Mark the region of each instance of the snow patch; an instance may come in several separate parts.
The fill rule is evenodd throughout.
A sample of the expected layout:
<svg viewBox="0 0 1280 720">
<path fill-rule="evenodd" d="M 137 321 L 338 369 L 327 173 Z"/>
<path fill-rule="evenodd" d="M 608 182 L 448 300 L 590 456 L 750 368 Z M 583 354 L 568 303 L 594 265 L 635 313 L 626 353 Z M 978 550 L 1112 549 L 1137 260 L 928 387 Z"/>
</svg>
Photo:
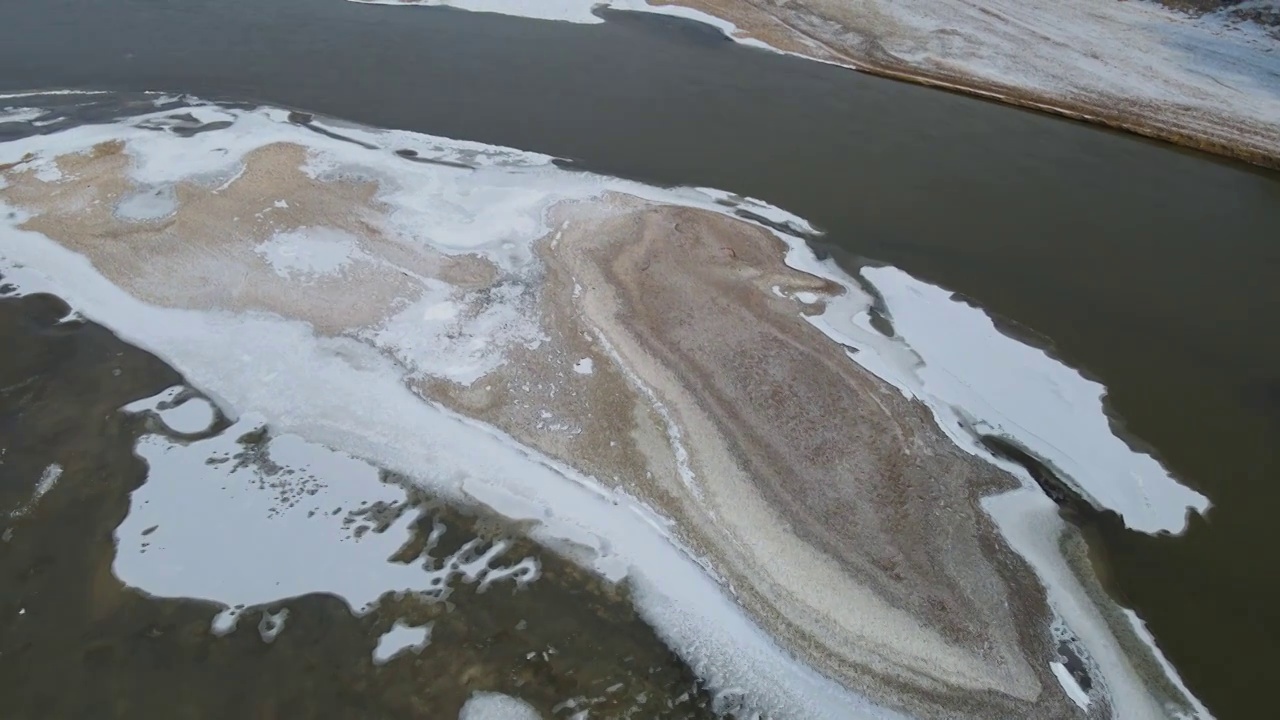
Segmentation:
<svg viewBox="0 0 1280 720">
<path fill-rule="evenodd" d="M 258 627 L 260 636 L 264 642 L 269 644 L 273 642 L 276 638 L 284 629 L 286 621 L 289 615 L 289 609 L 283 608 L 274 613 L 263 609 Z"/>
<path fill-rule="evenodd" d="M 421 510 L 408 506 L 406 489 L 380 481 L 377 467 L 289 434 L 262 439 L 265 425 L 261 417 L 248 412 L 226 431 L 208 439 L 180 443 L 160 435 L 142 436 L 134 450 L 148 465 L 147 481 L 131 494 L 129 514 L 115 531 L 117 551 L 113 569 L 122 582 L 156 596 L 206 599 L 227 608 L 215 618 L 214 632 L 230 632 L 242 610 L 309 593 L 328 593 L 344 599 L 355 614 L 367 613 L 386 592 L 417 592 L 446 598 L 455 579 L 484 584 L 507 580 L 521 584 L 537 579 L 539 564 L 531 557 L 506 566 L 497 562 L 508 546 L 498 542 L 482 553 L 480 540 L 471 540 L 452 555 L 439 561 L 425 554 L 420 562 L 402 563 L 388 561 L 408 541 Z"/>
<path fill-rule="evenodd" d="M 504 694 L 488 692 L 477 692 L 470 697 L 459 713 L 458 720 L 540 720 L 541 716 L 533 707 L 521 700 Z"/>
<path fill-rule="evenodd" d="M 172 215 L 178 208 L 177 198 L 172 186 L 164 186 L 157 188 L 144 188 L 121 199 L 117 204 L 115 210 L 116 215 L 126 220 L 141 221 L 151 221 L 163 219 Z"/>
<path fill-rule="evenodd" d="M 16 123 L 27 122 L 39 119 L 45 115 L 47 111 L 36 108 L 22 108 L 6 107 L 0 109 L 0 123 Z"/>
<path fill-rule="evenodd" d="M 122 411 L 133 413 L 149 411 L 154 413 L 168 429 L 174 432 L 184 434 L 194 434 L 203 432 L 209 429 L 217 418 L 216 411 L 209 401 L 198 397 L 185 397 L 190 391 L 182 386 L 173 386 L 152 397 L 140 400 L 125 406 Z"/>
<path fill-rule="evenodd" d="M 1208 498 L 1179 483 L 1155 458 L 1133 448 L 1114 434 L 1103 403 L 1107 389 L 1045 353 L 1002 334 L 984 311 L 955 299 L 949 291 L 921 282 L 895 267 L 863 268 L 861 275 L 881 295 L 896 335 L 887 339 L 870 326 L 870 299 L 828 265 L 820 269 L 847 287 L 850 293 L 829 303 L 826 312 L 810 321 L 833 337 L 860 350 L 849 357 L 912 397 L 921 398 L 933 411 L 941 427 L 974 454 L 991 457 L 979 444 L 980 435 L 994 435 L 1013 442 L 1050 466 L 1067 483 L 1095 506 L 1116 511 L 1130 529 L 1149 533 L 1185 531 L 1189 509 L 1203 513 L 1209 508 Z M 800 263 L 808 270 L 818 264 L 811 255 Z"/>
<path fill-rule="evenodd" d="M 271 238 L 257 246 L 255 250 L 280 277 L 291 279 L 300 277 L 308 279 L 337 274 L 342 271 L 355 260 L 367 257 L 359 247 L 359 239 L 349 233 L 331 228 L 313 227 L 276 233 Z"/>
<path fill-rule="evenodd" d="M 360 335 L 398 359 L 416 375 L 427 375 L 447 379 L 462 385 L 470 385 L 503 364 L 507 348 L 518 345 L 535 350 L 546 338 L 541 329 L 533 306 L 535 295 L 532 289 L 520 282 L 509 282 L 490 289 L 460 295 L 447 284 L 427 280 L 424 294 L 402 311 L 390 317 L 377 328 Z"/>
<path fill-rule="evenodd" d="M 419 653 L 429 644 L 432 626 L 430 623 L 419 626 L 409 625 L 398 619 L 389 630 L 380 636 L 377 644 L 372 654 L 372 658 L 375 665 L 381 665 L 406 652 Z"/>
<path fill-rule="evenodd" d="M 1090 698 L 1063 663 L 1055 661 L 1050 663 L 1051 670 L 1070 699 L 1080 708 L 1087 711 L 1090 703 Z"/>
</svg>

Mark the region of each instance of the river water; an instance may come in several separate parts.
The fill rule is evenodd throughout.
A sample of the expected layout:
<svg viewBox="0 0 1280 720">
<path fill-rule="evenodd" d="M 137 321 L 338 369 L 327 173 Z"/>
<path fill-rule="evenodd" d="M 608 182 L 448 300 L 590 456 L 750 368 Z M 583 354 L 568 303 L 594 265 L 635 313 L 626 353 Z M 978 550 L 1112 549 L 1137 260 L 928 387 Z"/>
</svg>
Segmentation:
<svg viewBox="0 0 1280 720">
<path fill-rule="evenodd" d="M 605 24 L 582 26 L 434 9 L 354 5 L 340 0 L 231 0 L 200 4 L 162 0 L 8 0 L 0 12 L 0 91 L 45 88 L 172 92 L 301 108 L 376 126 L 400 128 L 544 152 L 592 170 L 655 183 L 714 187 L 766 200 L 825 230 L 820 248 L 848 267 L 883 261 L 964 296 L 1106 386 L 1115 422 L 1135 445 L 1152 451 L 1180 480 L 1208 496 L 1214 508 L 1179 538 L 1127 532 L 1113 516 L 1082 518 L 1100 572 L 1117 599 L 1139 613 L 1188 685 L 1218 717 L 1253 717 L 1269 698 L 1267 682 L 1280 668 L 1280 583 L 1269 550 L 1280 545 L 1280 526 L 1272 520 L 1280 492 L 1280 334 L 1274 330 L 1280 311 L 1280 175 L 1061 120 L 735 45 L 710 28 L 673 18 L 609 12 Z M 157 653 L 127 668 L 139 686 L 162 685 L 173 671 Z M 113 652 L 146 656 L 150 630 L 140 626 L 114 640 Z M 693 682 L 669 656 L 665 692 Z M 14 307 L 4 309 L 7 327 L 36 310 Z M 85 650 L 85 661 L 106 662 L 114 656 Z M 110 532 L 109 518 L 95 520 L 99 538 Z M 24 349 L 40 345 L 15 330 Z M 0 646 L 0 664 L 14 651 Z"/>
</svg>

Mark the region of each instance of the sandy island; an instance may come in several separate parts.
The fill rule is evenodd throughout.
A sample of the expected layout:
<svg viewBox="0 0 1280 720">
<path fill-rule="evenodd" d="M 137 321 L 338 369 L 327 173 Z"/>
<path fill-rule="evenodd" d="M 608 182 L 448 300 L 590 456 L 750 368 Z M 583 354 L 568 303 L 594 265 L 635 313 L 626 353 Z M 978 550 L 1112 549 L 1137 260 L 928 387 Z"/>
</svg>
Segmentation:
<svg viewBox="0 0 1280 720">
<path fill-rule="evenodd" d="M 110 282 L 149 305 L 236 314 L 261 313 L 307 322 L 319 336 L 360 340 L 404 364 L 404 382 L 420 396 L 501 429 L 514 438 L 661 512 L 681 542 L 705 559 L 754 618 L 799 659 L 883 706 L 930 718 L 1058 718 L 1085 714 L 1053 673 L 1060 658 L 1044 587 L 1026 562 L 1010 549 L 979 502 L 983 497 L 1019 486 L 1014 477 L 958 447 L 940 431 L 928 409 L 849 361 L 846 351 L 804 319 L 842 288 L 787 267 L 783 241 L 764 228 L 709 210 L 673 206 L 615 191 L 552 203 L 522 274 L 481 253 L 447 252 L 396 235 L 385 221 L 389 211 L 376 178 L 352 173 L 318 179 L 306 145 L 272 141 L 244 155 L 241 169 L 226 177 L 193 176 L 160 186 L 137 183 L 126 142 L 107 141 L 39 163 L 33 155 L 1 168 L 0 200 L 24 213 L 21 224 L 84 256 Z M 1172 701 L 1158 679 L 1135 672 L 1105 682 L 1149 687 L 1124 709 L 1132 717 L 1164 717 Z M 434 371 L 430 362 L 466 338 L 470 327 L 482 338 L 469 355 L 468 376 Z M 1095 693 L 1088 716 L 1108 716 L 1108 696 Z M 423 329 L 448 318 L 450 331 L 437 337 Z M 528 311 L 523 317 L 493 314 L 507 305 Z M 486 354 L 506 338 L 497 361 Z"/>
</svg>

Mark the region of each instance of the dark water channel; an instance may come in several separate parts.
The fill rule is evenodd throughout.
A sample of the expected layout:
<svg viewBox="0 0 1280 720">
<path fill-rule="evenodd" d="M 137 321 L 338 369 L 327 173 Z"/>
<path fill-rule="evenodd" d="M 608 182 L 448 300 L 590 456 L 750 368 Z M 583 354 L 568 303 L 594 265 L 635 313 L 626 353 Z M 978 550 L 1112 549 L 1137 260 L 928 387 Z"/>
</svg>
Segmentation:
<svg viewBox="0 0 1280 720">
<path fill-rule="evenodd" d="M 608 12 L 605 25 L 580 26 L 433 9 L 353 5 L 339 0 L 3 0 L 0 4 L 0 90 L 39 88 L 158 90 L 297 107 L 374 125 L 416 130 L 555 154 L 595 170 L 660 183 L 711 186 L 761 198 L 808 219 L 827 232 L 823 248 L 851 266 L 866 259 L 889 263 L 968 297 L 1049 344 L 1057 354 L 1107 386 L 1116 418 L 1185 482 L 1209 496 L 1215 508 L 1180 538 L 1157 538 L 1131 533 L 1104 517 L 1087 527 L 1104 574 L 1118 598 L 1141 614 L 1190 687 L 1221 718 L 1251 718 L 1272 705 L 1270 684 L 1280 669 L 1280 577 L 1273 557 L 1280 539 L 1280 285 L 1280 175 L 1061 120 L 737 46 L 703 26 L 660 17 Z"/>
</svg>

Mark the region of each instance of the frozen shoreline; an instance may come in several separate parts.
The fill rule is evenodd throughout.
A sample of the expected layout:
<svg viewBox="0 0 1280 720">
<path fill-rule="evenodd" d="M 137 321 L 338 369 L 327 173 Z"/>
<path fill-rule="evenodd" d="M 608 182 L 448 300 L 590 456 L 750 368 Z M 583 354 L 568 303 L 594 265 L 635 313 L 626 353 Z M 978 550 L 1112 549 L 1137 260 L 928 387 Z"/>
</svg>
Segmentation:
<svg viewBox="0 0 1280 720">
<path fill-rule="evenodd" d="M 160 275 L 112 279 L 131 259 L 95 243 L 77 245 L 84 257 L 32 230 L 5 229 L 5 274 L 28 291 L 54 289 L 84 313 L 165 358 L 229 410 L 262 414 L 277 432 L 288 432 L 406 472 L 444 468 L 426 484 L 447 496 L 479 501 L 506 515 L 538 521 L 534 536 L 554 546 L 588 548 L 583 563 L 614 579 L 630 577 L 651 622 L 714 687 L 748 686 L 747 706 L 806 717 L 844 717 L 850 702 L 872 715 L 875 709 L 788 657 L 720 589 L 715 578 L 671 537 L 667 521 L 632 498 L 514 441 L 506 434 L 426 402 L 404 385 L 406 371 L 465 385 L 480 377 L 452 369 L 479 367 L 483 376 L 504 365 L 506 352 L 550 352 L 543 337 L 520 330 L 530 311 L 521 288 L 540 272 L 533 244 L 551 233 L 547 212 L 564 201 L 596 203 L 609 192 L 649 199 L 645 202 L 727 212 L 726 201 L 803 229 L 803 221 L 774 208 L 707 190 L 659 190 L 624 181 L 553 170 L 545 156 L 418 135 L 333 125 L 328 128 L 377 147 L 373 150 L 312 134 L 289 123 L 282 111 L 229 111 L 204 105 L 191 110 L 199 123 L 230 122 L 230 127 L 181 138 L 163 129 L 184 121 L 166 112 L 113 125 L 81 128 L 0 146 L 0 166 L 9 163 L 0 195 L 21 208 L 14 224 L 42 228 L 75 245 L 80 218 L 64 215 L 78 201 L 90 215 L 111 197 L 124 204 L 139 188 L 173 189 L 177 204 L 168 210 L 114 220 L 147 232 L 183 220 L 182 203 L 214 203 L 201 212 L 237 214 L 214 227 L 245 220 L 244 233 L 265 237 L 217 251 L 218 265 L 204 266 L 207 258 L 159 255 L 148 264 Z M 886 338 L 858 325 L 869 301 L 845 275 L 816 263 L 801 240 L 786 238 L 791 266 L 827 278 L 845 293 L 824 298 L 807 289 L 794 294 L 801 305 L 830 304 L 809 321 L 866 350 L 854 358 L 943 413 L 948 397 L 917 373 L 927 363 L 909 347 L 911 332 L 932 333 L 902 317 L 899 338 Z M 336 317 L 328 284 L 383 270 L 385 262 L 400 273 L 420 273 L 429 302 L 416 304 L 415 328 L 386 325 L 376 334 L 338 332 L 336 323 L 376 324 L 387 309 L 404 311 L 394 295 L 384 308 L 357 306 Z M 241 207 L 238 192 L 281 190 L 279 174 L 255 175 L 263 162 L 286 168 L 304 157 L 303 174 L 338 193 L 329 203 L 348 203 L 331 221 L 345 224 L 354 215 L 401 237 L 390 244 L 335 232 L 290 234 L 286 212 L 297 210 L 312 224 L 326 217 L 310 196 L 261 198 L 261 207 Z M 1126 506 L 1122 497 L 1111 506 L 1142 529 L 1178 531 L 1186 508 L 1206 505 L 1170 477 L 1147 480 L 1164 506 Z M 233 271 L 260 273 L 279 293 L 246 297 L 245 285 L 212 295 L 193 279 L 237 277 Z M 498 319 L 437 335 L 439 342 L 458 342 L 452 353 L 412 345 L 419 330 L 461 316 Z M 468 163 L 474 170 L 402 162 L 389 151 L 408 146 L 428 157 Z M 1131 693 L 1122 708 L 1134 716 L 1159 716 L 1159 706 Z M 440 284 L 493 283 L 512 292 L 442 291 Z M 597 382 L 607 370 L 607 356 L 595 358 L 590 375 L 569 370 L 576 382 Z M 1113 656 L 1108 681 L 1125 688 L 1136 682 Z M 77 174 L 93 171 L 99 179 L 86 197 L 75 192 Z M 228 206 L 187 184 L 193 181 L 229 194 Z M 899 286 L 915 294 L 937 291 L 903 275 Z M 1082 417 L 1092 422 L 1106 418 L 1085 404 Z M 785 687 L 771 690 L 781 669 L 791 676 Z M 473 255 L 485 258 L 484 267 L 457 264 Z M 302 156 L 272 145 L 308 147 Z M 435 250 L 414 260 L 417 243 Z M 283 254 L 291 248 L 314 250 L 318 255 Z M 506 339 L 497 349 L 475 338 Z M 910 309 L 910 295 L 889 308 Z M 423 194 L 442 201 L 424 209 Z M 584 353 L 565 356 L 574 369 Z M 480 297 L 490 305 L 468 314 Z M 1049 357 L 1028 360 L 1058 368 Z M 1050 430 L 1074 436 L 1080 427 Z M 1102 391 L 1085 383 L 1084 396 Z M 262 228 L 249 228 L 254 211 Z M 669 579 L 677 566 L 683 580 Z M 1062 578 L 1040 577 L 1049 586 Z"/>
</svg>

